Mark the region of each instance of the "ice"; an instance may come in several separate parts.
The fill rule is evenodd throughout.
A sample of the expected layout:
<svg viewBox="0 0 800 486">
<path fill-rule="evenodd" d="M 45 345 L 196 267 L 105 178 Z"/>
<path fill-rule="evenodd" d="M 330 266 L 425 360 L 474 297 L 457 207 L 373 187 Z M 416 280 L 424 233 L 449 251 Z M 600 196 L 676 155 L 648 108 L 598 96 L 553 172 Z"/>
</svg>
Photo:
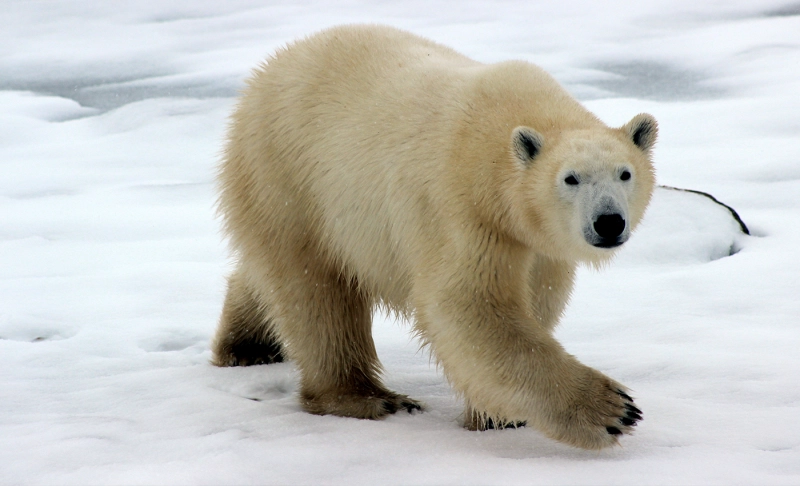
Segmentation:
<svg viewBox="0 0 800 486">
<path fill-rule="evenodd" d="M 0 484 L 797 484 L 800 480 L 800 293 L 800 95 L 800 7 L 791 1 L 694 2 L 690 1 L 534 2 L 322 2 L 200 1 L 7 2 L 0 16 L 0 382 Z M 462 405 L 410 331 L 410 325 L 378 313 L 373 331 L 389 387 L 425 402 L 426 412 L 373 422 L 305 414 L 296 400 L 298 373 L 291 364 L 220 369 L 209 365 L 209 345 L 221 307 L 230 261 L 214 210 L 214 175 L 223 144 L 226 119 L 249 71 L 279 46 L 327 26 L 356 22 L 388 23 L 431 38 L 484 62 L 523 58 L 546 68 L 605 122 L 620 127 L 638 112 L 651 112 L 661 125 L 655 160 L 659 184 L 707 192 L 736 210 L 752 233 L 746 236 L 728 210 L 702 195 L 660 188 L 641 226 L 611 265 L 600 270 L 581 268 L 573 297 L 556 335 L 570 353 L 631 387 L 646 416 L 635 434 L 613 450 L 586 452 L 551 441 L 531 428 L 474 433 L 460 427 Z"/>
<path fill-rule="evenodd" d="M 657 187 L 646 214 L 633 239 L 620 250 L 616 265 L 644 266 L 660 264 L 703 263 L 733 255 L 745 244 L 747 227 L 742 227 L 728 208 L 705 195 L 667 187 Z"/>
</svg>

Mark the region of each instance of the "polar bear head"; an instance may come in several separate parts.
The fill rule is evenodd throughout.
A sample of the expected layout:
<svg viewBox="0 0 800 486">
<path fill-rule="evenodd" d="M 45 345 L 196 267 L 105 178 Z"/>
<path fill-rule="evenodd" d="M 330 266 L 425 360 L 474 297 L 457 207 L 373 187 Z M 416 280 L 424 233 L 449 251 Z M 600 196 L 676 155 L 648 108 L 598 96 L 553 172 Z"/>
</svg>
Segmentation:
<svg viewBox="0 0 800 486">
<path fill-rule="evenodd" d="M 523 204 L 529 211 L 523 218 L 528 219 L 540 249 L 542 245 L 551 256 L 599 263 L 611 256 L 614 249 L 625 243 L 643 215 L 653 190 L 655 176 L 649 154 L 657 136 L 657 123 L 652 116 L 641 113 L 620 129 L 596 128 L 565 130 L 545 136 L 530 127 L 520 126 L 513 130 L 511 144 L 512 156 L 522 172 L 522 190 L 527 201 Z"/>
</svg>

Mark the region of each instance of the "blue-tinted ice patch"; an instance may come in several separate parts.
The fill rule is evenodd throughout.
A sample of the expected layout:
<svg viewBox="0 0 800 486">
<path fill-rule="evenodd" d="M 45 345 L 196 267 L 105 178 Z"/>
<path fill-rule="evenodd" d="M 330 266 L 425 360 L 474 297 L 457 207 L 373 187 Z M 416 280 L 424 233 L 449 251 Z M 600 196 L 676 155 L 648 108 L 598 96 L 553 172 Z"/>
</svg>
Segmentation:
<svg viewBox="0 0 800 486">
<path fill-rule="evenodd" d="M 135 102 L 157 98 L 191 98 L 198 99 L 221 98 L 233 98 L 242 86 L 242 76 L 234 77 L 227 73 L 218 74 L 172 74 L 156 71 L 140 73 L 133 72 L 105 77 L 82 76 L 79 72 L 53 77 L 52 73 L 46 73 L 40 78 L 16 78 L 0 79 L 0 93 L 5 96 L 3 91 L 14 92 L 27 92 L 29 96 L 36 96 L 42 99 L 52 98 L 68 101 L 82 110 L 75 113 L 59 114 L 59 118 L 49 121 L 61 121 L 106 112 Z"/>
<path fill-rule="evenodd" d="M 708 74 L 687 68 L 673 65 L 667 63 L 644 60 L 636 60 L 628 61 L 619 60 L 594 64 L 591 69 L 579 70 L 584 78 L 568 84 L 569 90 L 580 99 L 594 99 L 623 97 L 661 101 L 681 101 L 719 98 L 725 94 L 725 90 L 713 84 Z"/>
<path fill-rule="evenodd" d="M 93 115 L 99 113 L 97 109 L 84 106 L 72 99 L 53 95 L 45 95 L 24 91 L 0 91 L 0 106 L 3 106 L 3 117 L 12 116 L 31 118 L 51 122 L 59 122 Z"/>
</svg>

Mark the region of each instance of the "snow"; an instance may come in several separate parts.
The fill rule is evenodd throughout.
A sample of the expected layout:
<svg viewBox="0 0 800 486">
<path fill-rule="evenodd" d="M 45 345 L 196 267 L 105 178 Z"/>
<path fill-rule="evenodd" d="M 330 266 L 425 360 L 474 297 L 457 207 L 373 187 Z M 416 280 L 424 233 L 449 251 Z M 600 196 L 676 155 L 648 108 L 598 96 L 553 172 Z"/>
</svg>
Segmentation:
<svg viewBox="0 0 800 486">
<path fill-rule="evenodd" d="M 289 5 L 252 0 L 115 2 L 6 2 L 0 17 L 0 372 L 0 484 L 800 484 L 800 178 L 800 8 L 797 3 L 766 1 L 459 2 L 324 2 L 313 0 Z M 697 194 L 658 189 L 644 223 L 613 264 L 601 270 L 581 269 L 573 298 L 557 334 L 569 352 L 632 388 L 645 417 L 634 435 L 612 450 L 585 452 L 552 441 L 530 428 L 474 433 L 459 427 L 461 405 L 404 323 L 377 315 L 374 332 L 389 387 L 425 402 L 427 411 L 374 422 L 303 414 L 296 401 L 297 373 L 291 364 L 221 369 L 209 365 L 209 343 L 221 306 L 229 260 L 214 212 L 214 176 L 229 111 L 248 71 L 278 46 L 324 27 L 349 22 L 387 23 L 425 35 L 486 63 L 519 57 L 542 65 L 607 123 L 620 126 L 640 111 L 655 114 L 661 129 L 655 155 L 659 184 L 706 191 L 737 210 L 753 234 L 744 236 L 726 209 Z"/>
</svg>

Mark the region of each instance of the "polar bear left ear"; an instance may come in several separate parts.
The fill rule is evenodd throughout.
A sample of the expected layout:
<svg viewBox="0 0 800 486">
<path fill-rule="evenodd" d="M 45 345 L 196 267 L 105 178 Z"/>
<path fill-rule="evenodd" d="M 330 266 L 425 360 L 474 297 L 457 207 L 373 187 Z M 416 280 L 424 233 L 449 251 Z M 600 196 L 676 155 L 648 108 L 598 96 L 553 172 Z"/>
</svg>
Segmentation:
<svg viewBox="0 0 800 486">
<path fill-rule="evenodd" d="M 524 126 L 520 126 L 515 128 L 512 134 L 512 150 L 514 154 L 523 165 L 528 166 L 542 149 L 543 143 L 543 136 L 531 128 Z"/>
<path fill-rule="evenodd" d="M 652 148 L 656 141 L 658 132 L 658 126 L 657 122 L 653 116 L 645 113 L 643 113 L 636 116 L 627 124 L 622 128 L 628 135 L 633 143 L 643 151 L 647 152 Z"/>
</svg>

